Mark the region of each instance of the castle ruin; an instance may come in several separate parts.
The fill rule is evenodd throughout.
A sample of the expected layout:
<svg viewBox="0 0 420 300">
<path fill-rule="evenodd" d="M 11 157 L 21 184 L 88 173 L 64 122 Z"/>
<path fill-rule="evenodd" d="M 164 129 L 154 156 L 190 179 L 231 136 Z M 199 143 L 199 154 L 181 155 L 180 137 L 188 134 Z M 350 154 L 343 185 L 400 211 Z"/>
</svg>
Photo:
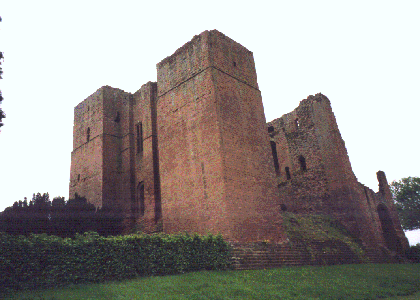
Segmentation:
<svg viewBox="0 0 420 300">
<path fill-rule="evenodd" d="M 252 52 L 216 30 L 202 32 L 157 65 L 157 82 L 148 82 L 133 94 L 107 86 L 102 87 L 75 107 L 70 182 L 70 198 L 76 193 L 86 198 L 97 207 L 108 206 L 123 209 L 125 231 L 136 228 L 146 232 L 177 232 L 220 233 L 228 240 L 245 243 L 263 241 L 281 243 L 287 239 L 282 224 L 282 211 L 311 214 L 320 213 L 334 216 L 354 235 L 360 238 L 368 249 L 382 246 L 400 253 L 409 246 L 401 227 L 384 172 L 378 171 L 379 192 L 375 192 L 358 182 L 354 174 L 328 98 L 321 94 L 305 98 L 295 110 L 268 123 L 266 121 Z"/>
</svg>

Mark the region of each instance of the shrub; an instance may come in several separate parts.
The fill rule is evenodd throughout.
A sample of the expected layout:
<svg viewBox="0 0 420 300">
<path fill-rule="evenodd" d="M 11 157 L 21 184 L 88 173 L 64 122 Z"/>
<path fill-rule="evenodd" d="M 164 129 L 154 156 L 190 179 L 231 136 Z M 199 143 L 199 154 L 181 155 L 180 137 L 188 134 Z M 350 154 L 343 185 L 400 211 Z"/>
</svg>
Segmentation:
<svg viewBox="0 0 420 300">
<path fill-rule="evenodd" d="M 14 236 L 0 232 L 0 290 L 14 290 L 56 286 L 72 283 L 93 282 L 100 282 L 108 280 L 117 280 L 148 275 L 160 275 L 173 274 L 204 269 L 211 270 L 228 268 L 230 259 L 230 249 L 227 243 L 219 236 L 208 235 L 204 236 L 183 234 L 173 235 L 160 234 L 152 235 L 140 235 L 136 234 L 124 236 L 102 237 L 93 231 L 82 235 L 78 234 L 72 239 L 46 235 Z"/>
</svg>

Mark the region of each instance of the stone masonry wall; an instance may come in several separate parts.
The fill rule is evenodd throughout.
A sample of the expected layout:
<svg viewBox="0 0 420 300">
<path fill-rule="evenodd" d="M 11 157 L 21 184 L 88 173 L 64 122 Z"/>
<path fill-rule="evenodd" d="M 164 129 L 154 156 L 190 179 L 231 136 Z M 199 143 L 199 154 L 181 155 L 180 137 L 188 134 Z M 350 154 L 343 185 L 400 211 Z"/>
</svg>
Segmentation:
<svg viewBox="0 0 420 300">
<path fill-rule="evenodd" d="M 71 154 L 71 164 L 69 194 L 70 198 L 74 197 L 75 193 L 87 197 L 91 203 L 98 207 L 102 206 L 103 169 L 103 121 L 102 117 L 103 111 L 103 93 L 101 88 L 74 108 L 73 146 L 73 150 Z M 88 138 L 88 130 L 89 132 L 89 141 Z"/>
<path fill-rule="evenodd" d="M 130 124 L 129 120 L 130 98 L 130 94 L 119 89 L 108 87 L 104 87 L 104 111 L 103 115 L 104 131 L 103 148 L 104 146 L 103 159 L 103 205 L 121 208 L 126 215 L 129 211 L 130 195 L 130 189 L 125 189 L 123 194 L 121 187 L 129 178 L 129 169 L 126 162 L 129 158 L 125 155 L 127 144 L 129 137 Z"/>
<path fill-rule="evenodd" d="M 273 166 L 268 154 L 268 138 L 265 131 L 265 120 L 260 93 L 256 81 L 256 73 L 251 52 L 217 31 L 210 31 L 195 37 L 172 55 L 158 64 L 158 99 L 157 112 L 162 192 L 163 225 L 166 232 L 191 231 L 221 233 L 228 238 L 239 241 L 270 239 L 278 241 L 284 238 L 281 226 L 281 216 L 274 210 L 278 202 L 278 194 L 274 185 Z"/>
<path fill-rule="evenodd" d="M 132 127 L 133 129 L 133 156 L 135 191 L 134 201 L 132 209 L 136 228 L 146 232 L 154 232 L 158 230 L 156 226 L 160 218 L 160 196 L 158 166 L 158 157 L 156 152 L 157 142 L 155 118 L 156 110 L 155 105 L 156 99 L 157 83 L 149 82 L 144 85 L 134 94 L 133 113 L 134 118 Z"/>
<path fill-rule="evenodd" d="M 300 105 L 292 112 L 267 124 L 270 137 L 273 144 L 273 159 L 277 161 L 279 168 L 277 175 L 278 185 L 282 199 L 283 209 L 299 213 L 317 213 L 333 215 L 341 221 L 351 233 L 362 239 L 367 248 L 377 248 L 386 246 L 378 210 L 379 203 L 385 202 L 389 210 L 392 221 L 396 225 L 392 232 L 394 241 L 404 238 L 398 226 L 399 222 L 397 218 L 390 194 L 386 193 L 389 189 L 386 179 L 381 181 L 384 186 L 381 190 L 386 191 L 376 194 L 359 183 L 352 170 L 344 142 L 341 137 L 329 100 L 321 93 L 301 101 Z M 375 205 L 370 203 L 371 198 Z"/>
</svg>

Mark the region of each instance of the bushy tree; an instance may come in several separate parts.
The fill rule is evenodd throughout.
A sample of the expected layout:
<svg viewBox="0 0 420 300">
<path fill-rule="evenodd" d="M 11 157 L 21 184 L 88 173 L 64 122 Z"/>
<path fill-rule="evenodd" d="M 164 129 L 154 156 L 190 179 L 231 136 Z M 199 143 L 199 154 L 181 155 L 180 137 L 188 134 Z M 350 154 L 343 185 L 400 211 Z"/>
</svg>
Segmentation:
<svg viewBox="0 0 420 300">
<path fill-rule="evenodd" d="M 55 224 L 59 224 L 54 230 L 52 234 L 60 236 L 71 237 L 78 233 L 82 233 L 96 230 L 95 221 L 95 206 L 87 201 L 86 197 L 81 197 L 76 193 L 74 198 L 69 199 L 66 203 L 62 208 L 58 210 L 59 213 L 51 217 L 53 221 L 54 219 Z"/>
<path fill-rule="evenodd" d="M 97 210 L 95 224 L 96 222 L 96 230 L 101 236 L 117 235 L 121 234 L 121 226 L 123 219 L 123 215 L 121 209 L 115 206 L 103 206 L 102 208 Z"/>
<path fill-rule="evenodd" d="M 393 181 L 390 186 L 394 199 L 401 223 L 403 230 L 411 230 L 420 229 L 420 177 L 408 177 L 402 179 L 398 181 Z"/>
<path fill-rule="evenodd" d="M 15 201 L 13 205 L 5 209 L 1 216 L 0 231 L 4 231 L 13 234 L 21 234 L 26 235 L 30 233 L 49 233 L 49 219 L 51 202 L 50 202 L 48 193 L 42 194 L 38 193 L 33 195 L 32 200 L 28 203 L 26 196 L 23 201 Z"/>
<path fill-rule="evenodd" d="M 64 197 L 55 197 L 51 202 L 48 193 L 38 193 L 33 195 L 32 200 L 28 203 L 26 196 L 23 201 L 16 201 L 12 206 L 5 209 L 0 216 L 0 230 L 15 235 L 28 235 L 32 233 L 38 234 L 45 233 L 62 237 L 73 237 L 78 233 L 80 234 L 91 231 L 95 231 L 105 236 L 112 235 L 117 235 L 121 233 L 122 213 L 115 207 L 106 207 L 96 210 L 95 206 L 87 201 L 87 199 L 76 194 L 75 197 L 66 201 Z"/>
</svg>

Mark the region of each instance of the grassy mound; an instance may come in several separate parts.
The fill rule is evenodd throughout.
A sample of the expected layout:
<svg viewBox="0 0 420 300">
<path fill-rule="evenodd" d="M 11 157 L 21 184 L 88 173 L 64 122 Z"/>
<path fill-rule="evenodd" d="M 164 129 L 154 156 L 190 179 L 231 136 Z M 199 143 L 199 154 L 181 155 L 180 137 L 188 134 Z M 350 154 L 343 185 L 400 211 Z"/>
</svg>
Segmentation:
<svg viewBox="0 0 420 300">
<path fill-rule="evenodd" d="M 346 230 L 343 225 L 333 218 L 328 216 L 318 215 L 308 215 L 288 213 L 284 213 L 283 218 L 284 226 L 292 247 L 295 246 L 303 246 L 310 256 L 312 264 L 330 264 L 353 263 L 367 262 L 368 258 L 361 246 L 361 243 Z"/>
</svg>

